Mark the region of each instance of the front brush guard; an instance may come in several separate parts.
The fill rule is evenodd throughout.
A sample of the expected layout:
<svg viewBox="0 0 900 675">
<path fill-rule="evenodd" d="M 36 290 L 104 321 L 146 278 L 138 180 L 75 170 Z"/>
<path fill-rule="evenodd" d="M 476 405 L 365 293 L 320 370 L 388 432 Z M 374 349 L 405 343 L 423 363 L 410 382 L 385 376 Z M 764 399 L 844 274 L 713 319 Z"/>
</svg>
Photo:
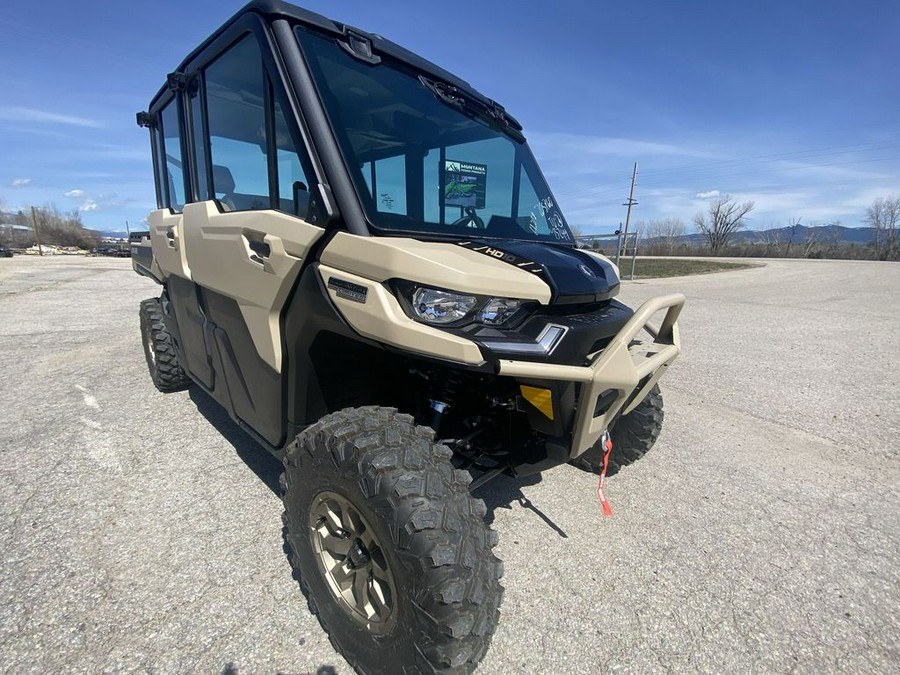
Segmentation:
<svg viewBox="0 0 900 675">
<path fill-rule="evenodd" d="M 576 405 L 570 457 L 574 459 L 593 446 L 619 413 L 626 414 L 640 403 L 681 351 L 677 319 L 686 300 L 680 293 L 651 298 L 643 304 L 604 349 L 588 356 L 590 363 L 586 366 L 571 366 L 500 359 L 498 375 L 533 380 L 571 381 L 582 384 Z M 611 404 L 604 403 L 598 413 L 598 397 L 611 391 L 616 395 Z M 667 311 L 658 329 L 648 324 L 653 316 L 663 310 Z M 646 330 L 653 338 L 653 342 L 636 342 L 635 338 L 641 330 Z"/>
</svg>

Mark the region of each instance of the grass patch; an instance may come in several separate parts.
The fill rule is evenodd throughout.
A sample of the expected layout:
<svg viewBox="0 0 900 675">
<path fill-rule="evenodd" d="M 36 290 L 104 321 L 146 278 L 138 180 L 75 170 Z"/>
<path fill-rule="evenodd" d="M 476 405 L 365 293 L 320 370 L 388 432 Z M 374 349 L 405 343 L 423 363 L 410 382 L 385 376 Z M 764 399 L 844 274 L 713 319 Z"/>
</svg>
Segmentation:
<svg viewBox="0 0 900 675">
<path fill-rule="evenodd" d="M 643 279 L 694 275 L 751 268 L 759 265 L 752 263 L 741 263 L 710 260 L 691 260 L 660 257 L 653 258 L 637 258 L 635 268 L 635 279 Z M 631 261 L 623 258 L 621 268 L 622 277 L 627 279 L 630 275 L 631 269 Z"/>
</svg>

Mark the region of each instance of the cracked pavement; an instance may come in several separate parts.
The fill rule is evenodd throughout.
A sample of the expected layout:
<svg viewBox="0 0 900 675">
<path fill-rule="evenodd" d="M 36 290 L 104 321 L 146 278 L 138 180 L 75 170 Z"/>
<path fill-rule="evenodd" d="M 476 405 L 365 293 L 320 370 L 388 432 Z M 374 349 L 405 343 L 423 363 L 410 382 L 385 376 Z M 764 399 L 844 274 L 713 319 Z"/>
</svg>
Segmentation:
<svg viewBox="0 0 900 675">
<path fill-rule="evenodd" d="M 592 477 L 568 466 L 519 481 L 501 478 L 478 490 L 501 537 L 497 552 L 505 562 L 503 616 L 480 673 L 898 672 L 900 658 L 900 265 L 891 263 L 773 260 L 761 268 L 693 277 L 625 283 L 620 298 L 631 306 L 654 294 L 679 290 L 689 297 L 681 322 L 684 353 L 662 382 L 667 421 L 656 449 L 606 483 L 615 516 L 602 517 Z M 213 402 L 196 391 L 159 395 L 146 373 L 137 320 L 138 301 L 158 293 L 158 287 L 133 273 L 127 259 L 18 257 L 0 262 L 0 672 L 64 672 L 350 673 L 305 606 L 281 547 L 280 502 L 274 493 L 279 465 L 241 432 Z"/>
</svg>

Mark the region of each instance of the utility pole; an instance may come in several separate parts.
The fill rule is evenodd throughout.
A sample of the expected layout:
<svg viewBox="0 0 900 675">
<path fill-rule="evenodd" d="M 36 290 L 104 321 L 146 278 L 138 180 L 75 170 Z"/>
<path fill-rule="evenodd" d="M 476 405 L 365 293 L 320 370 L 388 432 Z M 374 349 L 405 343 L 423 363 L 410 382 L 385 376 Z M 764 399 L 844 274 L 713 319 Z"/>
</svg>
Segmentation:
<svg viewBox="0 0 900 675">
<path fill-rule="evenodd" d="M 43 257 L 43 253 L 40 239 L 38 223 L 36 218 L 34 206 L 31 206 L 31 212 L 36 241 L 39 251 L 39 255 Z"/>
<path fill-rule="evenodd" d="M 126 219 L 125 223 L 126 227 L 126 231 L 129 241 L 130 239 L 130 228 L 129 223 Z"/>
<path fill-rule="evenodd" d="M 627 250 L 628 238 L 628 234 L 631 210 L 632 206 L 637 204 L 638 202 L 633 198 L 638 164 L 635 161 L 633 168 L 633 172 L 631 181 L 631 185 L 629 197 L 623 205 L 627 206 L 626 218 L 623 237 L 624 239 L 624 246 Z"/>
</svg>

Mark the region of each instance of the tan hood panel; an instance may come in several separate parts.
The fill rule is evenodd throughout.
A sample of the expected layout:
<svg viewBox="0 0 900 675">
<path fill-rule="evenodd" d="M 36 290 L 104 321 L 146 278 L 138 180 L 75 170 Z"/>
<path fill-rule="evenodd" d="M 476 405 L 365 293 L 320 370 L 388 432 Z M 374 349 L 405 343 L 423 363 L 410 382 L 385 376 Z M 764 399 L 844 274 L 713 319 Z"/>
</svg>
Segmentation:
<svg viewBox="0 0 900 675">
<path fill-rule="evenodd" d="M 551 298 L 551 288 L 536 275 L 481 253 L 471 251 L 451 243 L 423 242 L 410 238 L 384 237 L 361 237 L 342 232 L 337 234 L 322 252 L 321 263 L 379 282 L 394 278 L 400 278 L 436 287 L 468 293 L 535 300 L 547 305 Z"/>
<path fill-rule="evenodd" d="M 319 265 L 319 272 L 330 298 L 346 321 L 362 336 L 409 351 L 463 363 L 478 364 L 483 363 L 483 356 L 475 343 L 442 330 L 419 323 L 408 317 L 393 294 L 380 282 L 374 281 L 324 265 Z M 329 282 L 332 278 L 339 282 L 349 282 L 365 289 L 365 300 L 361 302 L 341 296 Z"/>
</svg>

